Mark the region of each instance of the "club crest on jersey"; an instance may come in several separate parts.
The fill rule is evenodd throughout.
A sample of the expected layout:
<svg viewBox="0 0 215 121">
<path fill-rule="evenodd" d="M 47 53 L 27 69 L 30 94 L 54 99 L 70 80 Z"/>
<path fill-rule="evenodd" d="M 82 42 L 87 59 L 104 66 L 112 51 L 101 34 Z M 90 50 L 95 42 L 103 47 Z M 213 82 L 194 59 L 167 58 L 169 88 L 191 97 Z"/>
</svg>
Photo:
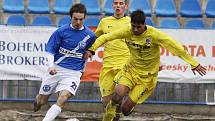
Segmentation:
<svg viewBox="0 0 215 121">
<path fill-rule="evenodd" d="M 82 41 L 80 41 L 78 46 L 79 46 L 80 49 L 84 49 L 86 46 L 86 42 Z"/>
<path fill-rule="evenodd" d="M 151 40 L 148 36 L 145 41 L 145 46 L 151 46 Z"/>
<path fill-rule="evenodd" d="M 46 92 L 50 91 L 51 88 L 50 85 L 44 85 L 43 87 L 43 91 Z"/>
<path fill-rule="evenodd" d="M 110 28 L 113 26 L 109 25 L 106 27 Z"/>
</svg>

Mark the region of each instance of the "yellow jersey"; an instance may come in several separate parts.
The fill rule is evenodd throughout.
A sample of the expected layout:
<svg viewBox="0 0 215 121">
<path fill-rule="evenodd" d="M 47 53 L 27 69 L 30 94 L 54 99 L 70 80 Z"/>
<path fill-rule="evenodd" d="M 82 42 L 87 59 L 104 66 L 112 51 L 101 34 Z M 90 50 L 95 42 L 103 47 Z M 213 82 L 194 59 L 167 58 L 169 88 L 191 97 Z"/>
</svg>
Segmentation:
<svg viewBox="0 0 215 121">
<path fill-rule="evenodd" d="M 112 41 L 106 42 L 104 45 L 104 52 L 103 63 L 103 67 L 120 67 L 127 62 L 127 60 L 129 56 L 130 55 L 129 50 L 125 42 L 125 39 L 121 38 L 123 39 L 116 39 Z M 95 32 L 96 36 L 98 37 L 104 34 L 106 34 L 123 27 L 126 26 L 128 26 L 130 23 L 130 17 L 126 16 L 123 17 L 118 19 L 112 16 L 102 18 Z"/>
<path fill-rule="evenodd" d="M 139 74 L 145 76 L 152 74 L 158 73 L 160 64 L 160 46 L 165 48 L 175 55 L 179 57 L 191 65 L 192 69 L 198 66 L 199 64 L 200 63 L 195 60 L 194 60 L 192 56 L 184 49 L 182 45 L 177 42 L 171 37 L 163 32 L 162 32 L 155 28 L 147 25 L 145 30 L 142 34 L 137 36 L 133 34 L 132 30 L 131 29 L 131 25 L 129 25 L 129 26 L 105 35 L 100 36 L 93 45 L 90 49 L 93 51 L 100 46 L 105 43 L 112 40 L 117 39 L 125 38 L 125 41 L 130 51 L 130 56 L 126 64 L 126 67 L 133 73 Z"/>
</svg>

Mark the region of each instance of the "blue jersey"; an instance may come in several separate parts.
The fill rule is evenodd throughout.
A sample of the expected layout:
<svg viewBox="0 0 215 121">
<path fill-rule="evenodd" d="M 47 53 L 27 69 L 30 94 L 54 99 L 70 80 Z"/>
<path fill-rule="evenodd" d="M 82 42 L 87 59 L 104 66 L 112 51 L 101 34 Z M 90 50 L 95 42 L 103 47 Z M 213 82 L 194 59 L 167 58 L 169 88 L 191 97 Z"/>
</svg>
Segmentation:
<svg viewBox="0 0 215 121">
<path fill-rule="evenodd" d="M 85 60 L 83 59 L 83 55 L 88 48 L 93 44 L 96 38 L 96 37 L 93 31 L 91 31 L 88 27 L 84 26 L 84 29 L 80 30 L 74 29 L 68 24 L 56 30 L 51 36 L 46 46 L 46 51 L 54 56 L 54 63 L 62 67 L 73 70 L 83 70 L 85 65 Z"/>
</svg>

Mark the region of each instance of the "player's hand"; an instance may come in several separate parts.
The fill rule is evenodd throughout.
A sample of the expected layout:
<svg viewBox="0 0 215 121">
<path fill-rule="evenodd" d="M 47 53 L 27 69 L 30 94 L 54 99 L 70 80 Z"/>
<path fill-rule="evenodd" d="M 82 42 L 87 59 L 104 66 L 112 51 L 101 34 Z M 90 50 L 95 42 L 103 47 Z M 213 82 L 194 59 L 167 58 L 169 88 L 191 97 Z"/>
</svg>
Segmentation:
<svg viewBox="0 0 215 121">
<path fill-rule="evenodd" d="M 206 68 L 202 66 L 199 64 L 196 68 L 192 69 L 192 70 L 194 74 L 195 76 L 196 74 L 196 70 L 201 76 L 206 75 Z"/>
<path fill-rule="evenodd" d="M 85 51 L 84 55 L 83 56 L 83 57 L 86 61 L 88 58 L 92 58 L 93 54 L 92 55 L 91 51 L 87 51 L 89 50 Z"/>
<path fill-rule="evenodd" d="M 159 71 L 162 71 L 162 66 L 159 66 Z"/>
<path fill-rule="evenodd" d="M 50 67 L 48 70 L 50 75 L 55 75 L 57 72 L 56 68 L 54 67 Z"/>
</svg>

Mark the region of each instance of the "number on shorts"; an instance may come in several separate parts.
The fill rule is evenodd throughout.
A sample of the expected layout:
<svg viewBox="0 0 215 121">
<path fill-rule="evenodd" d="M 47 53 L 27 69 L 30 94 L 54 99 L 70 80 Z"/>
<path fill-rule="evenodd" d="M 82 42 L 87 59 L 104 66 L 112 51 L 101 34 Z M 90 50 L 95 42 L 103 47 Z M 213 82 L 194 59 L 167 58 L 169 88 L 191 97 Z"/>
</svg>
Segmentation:
<svg viewBox="0 0 215 121">
<path fill-rule="evenodd" d="M 72 90 L 76 90 L 77 86 L 75 82 L 72 82 L 72 85 L 70 87 L 74 89 Z"/>
</svg>

